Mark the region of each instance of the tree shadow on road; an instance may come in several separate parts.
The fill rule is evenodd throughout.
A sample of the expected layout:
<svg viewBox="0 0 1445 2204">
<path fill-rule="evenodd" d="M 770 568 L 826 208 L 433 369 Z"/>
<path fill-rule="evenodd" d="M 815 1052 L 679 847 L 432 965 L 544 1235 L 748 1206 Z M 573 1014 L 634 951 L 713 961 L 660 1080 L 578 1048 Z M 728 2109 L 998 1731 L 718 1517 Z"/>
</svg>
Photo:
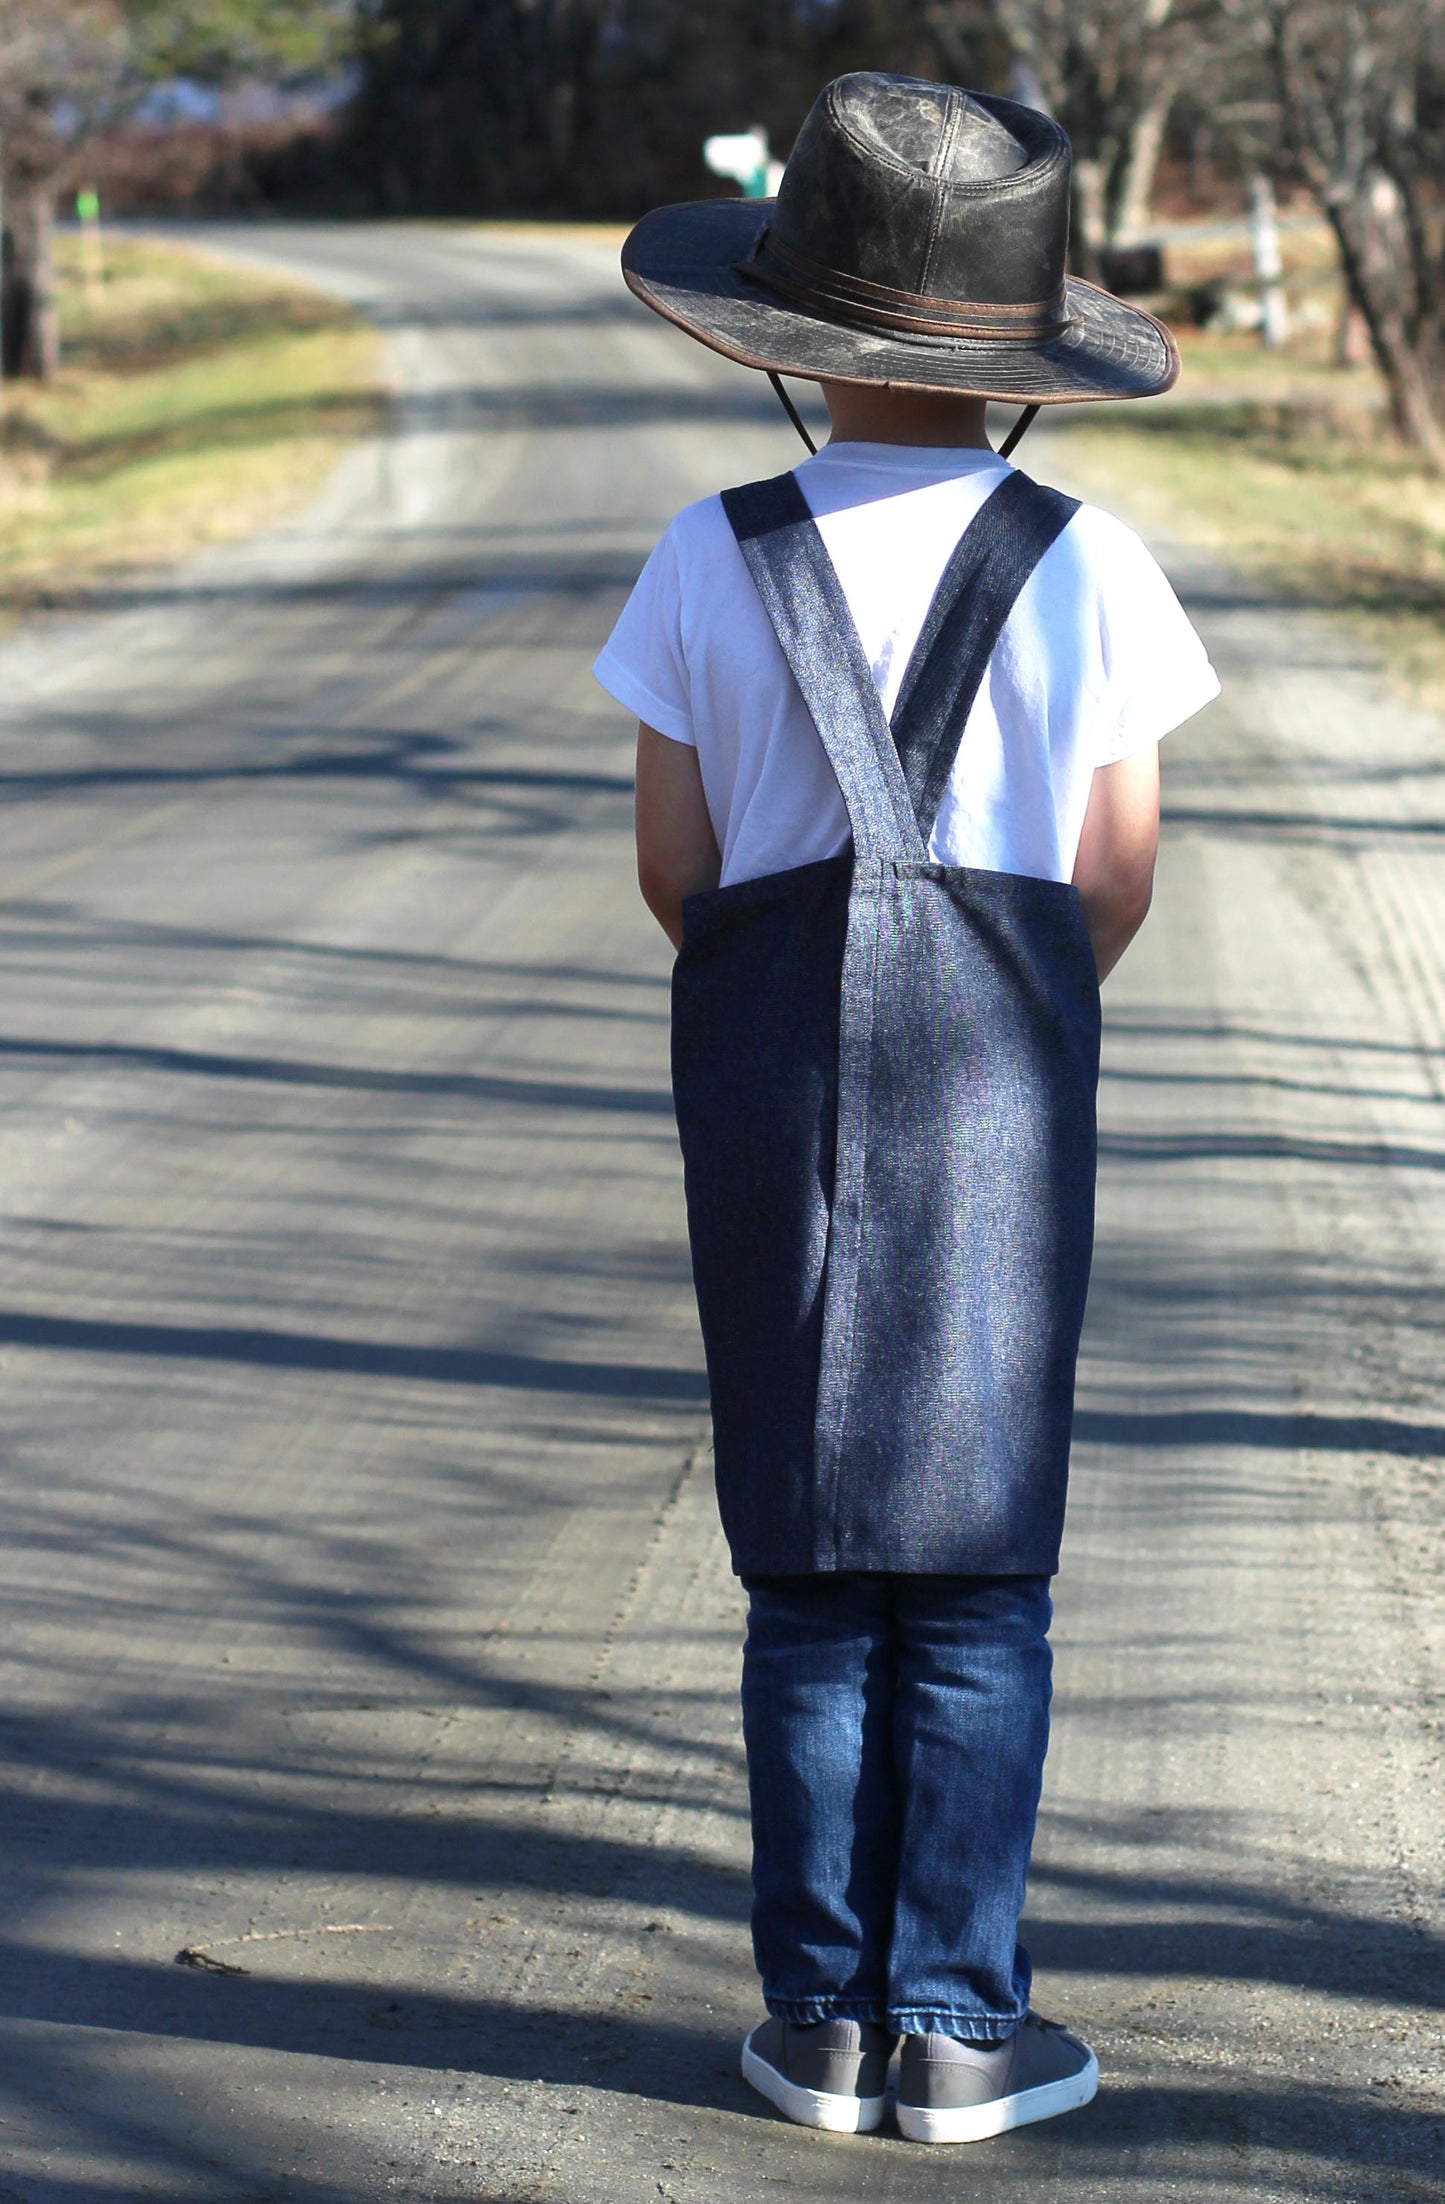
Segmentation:
<svg viewBox="0 0 1445 2204">
<path fill-rule="evenodd" d="M 75 1965 L 57 1967 L 56 1996 L 35 2002 L 34 2018 L 67 2021 L 98 2004 L 123 2006 L 130 2017 L 119 2024 L 158 2039 L 354 2061 L 402 2078 L 412 2069 L 433 2092 L 451 2076 L 619 2096 L 702 2114 L 712 2147 L 743 2141 L 736 2123 L 774 2122 L 735 2076 L 735 2031 L 627 2014 L 588 2015 L 463 1998 L 398 1996 L 325 1984 L 278 1984 L 181 1976 L 157 1986 L 143 1972 L 111 1964 L 108 1984 L 79 1982 Z M 1388 2102 L 1366 2088 L 1300 2078 L 1248 2083 L 1198 2070 L 1168 2081 L 1146 2080 L 1106 2051 L 1102 2093 L 1086 2112 L 1000 2140 L 968 2166 L 969 2194 L 986 2198 L 1035 2194 L 1040 2181 L 1057 2197 L 1239 2195 L 1242 2157 L 1265 2194 L 1335 2204 L 1370 2204 L 1431 2194 L 1445 2131 L 1439 2112 Z M 887 2165 L 888 2195 L 925 2199 L 957 2196 L 959 2170 L 951 2155 L 904 2146 L 890 2133 L 848 2146 L 845 2160 L 832 2143 L 779 2128 L 767 2141 L 785 2165 L 769 2176 L 804 2194 L 836 2199 L 840 2177 L 859 2195 Z M 78 2097 L 77 2126 L 100 2152 L 144 2142 L 172 2176 L 197 2151 L 196 2175 L 215 2174 L 215 2135 L 203 2146 L 162 2080 L 151 2087 L 156 2109 L 147 2121 L 145 2084 L 133 2090 L 124 2123 L 97 2108 L 114 2091 L 98 2082 L 89 2107 Z M 5 2089 L 20 2103 L 46 2068 L 27 2036 L 13 2039 Z M 297 2204 L 354 2204 L 354 2193 L 333 2186 L 325 2174 L 296 2171 L 282 2192 Z M 69 2057 L 72 2069 L 106 2056 L 93 2042 Z M 243 2146 L 249 2158 L 265 2138 L 253 2124 Z M 86 2192 L 98 2199 L 135 2193 L 100 2186 Z M 489 2182 L 485 2194 L 494 2201 L 512 2192 Z M 40 2204 L 46 2192 L 30 2184 L 26 2204 Z"/>
</svg>

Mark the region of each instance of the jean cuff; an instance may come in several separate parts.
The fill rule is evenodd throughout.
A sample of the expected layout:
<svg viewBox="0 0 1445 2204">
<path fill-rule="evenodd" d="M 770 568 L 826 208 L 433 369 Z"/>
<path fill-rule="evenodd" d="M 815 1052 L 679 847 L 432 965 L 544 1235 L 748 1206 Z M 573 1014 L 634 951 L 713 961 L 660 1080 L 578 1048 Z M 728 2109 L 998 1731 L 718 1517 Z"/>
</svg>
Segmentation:
<svg viewBox="0 0 1445 2204">
<path fill-rule="evenodd" d="M 885 2006 L 880 2001 L 842 1997 L 777 1998 L 764 1993 L 763 2003 L 771 2017 L 795 2026 L 810 2026 L 827 2020 L 848 2019 L 883 2027 L 889 2025 Z"/>
<path fill-rule="evenodd" d="M 899 2035 L 941 2034 L 962 2042 L 1001 2041 L 1012 2037 L 1022 2024 L 1026 2014 L 1020 2012 L 998 2015 L 977 2012 L 958 2013 L 937 2009 L 904 2008 L 891 2011 L 886 2024 Z"/>
</svg>

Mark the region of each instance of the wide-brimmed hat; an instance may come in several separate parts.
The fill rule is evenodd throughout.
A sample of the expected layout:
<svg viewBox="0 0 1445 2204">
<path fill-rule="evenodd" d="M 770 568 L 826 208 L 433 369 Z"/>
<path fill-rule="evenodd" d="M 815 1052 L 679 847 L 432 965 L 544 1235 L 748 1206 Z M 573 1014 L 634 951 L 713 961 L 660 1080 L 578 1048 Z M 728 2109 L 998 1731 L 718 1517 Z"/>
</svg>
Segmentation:
<svg viewBox="0 0 1445 2204">
<path fill-rule="evenodd" d="M 626 240 L 621 261 L 628 286 L 644 303 L 721 354 L 771 374 L 968 394 L 1025 404 L 1146 397 L 1166 390 L 1178 377 L 1178 353 L 1167 329 L 1150 315 L 1067 273 L 1071 159 L 1069 139 L 1052 117 L 1012 101 L 904 76 L 855 72 L 825 86 L 802 126 L 774 200 L 713 200 L 663 207 L 645 216 Z"/>
</svg>

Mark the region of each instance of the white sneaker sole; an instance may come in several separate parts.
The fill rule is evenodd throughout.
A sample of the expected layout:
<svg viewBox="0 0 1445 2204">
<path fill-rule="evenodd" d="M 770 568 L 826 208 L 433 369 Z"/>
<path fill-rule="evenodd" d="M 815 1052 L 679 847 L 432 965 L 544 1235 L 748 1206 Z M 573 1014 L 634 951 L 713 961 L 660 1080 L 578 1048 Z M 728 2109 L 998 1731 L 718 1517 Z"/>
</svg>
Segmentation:
<svg viewBox="0 0 1445 2204">
<path fill-rule="evenodd" d="M 909 2140 L 931 2144 L 955 2144 L 979 2141 L 1083 2107 L 1094 2098 L 1098 2085 L 1098 2061 L 1091 2052 L 1086 2066 L 1072 2076 L 974 2106 L 948 2109 L 924 2109 L 899 2102 L 895 2108 L 899 2130 Z"/>
<path fill-rule="evenodd" d="M 864 2097 L 816 2091 L 791 2082 L 753 2050 L 750 2036 L 743 2044 L 740 2067 L 746 2081 L 795 2124 L 836 2133 L 861 2133 L 876 2130 L 883 2120 L 886 2096 Z"/>
</svg>

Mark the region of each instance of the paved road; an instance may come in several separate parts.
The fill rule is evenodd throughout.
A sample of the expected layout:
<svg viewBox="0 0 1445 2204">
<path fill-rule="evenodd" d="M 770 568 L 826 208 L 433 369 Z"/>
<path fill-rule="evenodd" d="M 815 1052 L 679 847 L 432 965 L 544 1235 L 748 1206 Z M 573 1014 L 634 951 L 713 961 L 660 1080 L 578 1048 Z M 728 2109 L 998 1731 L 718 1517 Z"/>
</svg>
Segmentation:
<svg viewBox="0 0 1445 2204">
<path fill-rule="evenodd" d="M 751 2204 L 764 2197 L 1087 2200 L 1430 2198 L 1442 2187 L 1442 1390 L 1438 1323 L 1445 1256 L 1445 747 L 1439 722 L 1394 706 L 1347 639 L 1176 559 L 1229 697 L 1169 748 L 1169 833 L 1156 919 L 1109 993 L 1102 1214 L 1059 1627 L 1059 1716 L 1030 1907 L 1042 2002 L 1096 2038 L 1107 2086 L 1090 2112 L 967 2155 L 805 2136 L 769 2118 L 734 2077 L 735 2039 L 756 2009 L 745 1940 L 745 1803 L 733 1693 L 740 1616 L 708 1504 L 704 1409 L 665 1084 L 666 962 L 630 891 L 628 726 L 588 681 L 588 661 L 659 524 L 680 501 L 790 458 L 768 393 L 635 311 L 596 245 L 436 230 L 292 231 L 250 241 L 360 299 L 390 328 L 400 396 L 395 436 L 352 459 L 304 523 L 149 595 L 29 631 L 0 654 L 4 1467 L 0 2195 L 32 2204 L 486 2198 L 513 2204 Z M 1033 446 L 1039 470 L 1068 476 L 1067 429 Z"/>
</svg>

